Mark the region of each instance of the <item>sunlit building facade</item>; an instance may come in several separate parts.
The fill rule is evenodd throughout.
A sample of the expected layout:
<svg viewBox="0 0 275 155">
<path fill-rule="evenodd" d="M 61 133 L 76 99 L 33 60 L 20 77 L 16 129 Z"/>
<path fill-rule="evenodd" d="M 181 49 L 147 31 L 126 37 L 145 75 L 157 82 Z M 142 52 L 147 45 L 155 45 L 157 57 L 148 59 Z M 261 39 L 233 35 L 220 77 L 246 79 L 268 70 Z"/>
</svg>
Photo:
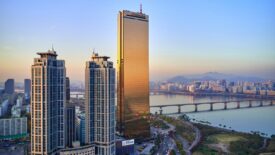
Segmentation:
<svg viewBox="0 0 275 155">
<path fill-rule="evenodd" d="M 117 83 L 118 81 L 117 90 L 117 128 L 120 133 L 125 136 L 129 138 L 148 138 L 150 135 L 150 128 L 149 124 L 147 120 L 149 112 L 149 43 L 149 32 L 148 28 L 149 24 L 149 16 L 140 12 L 132 12 L 123 10 L 119 12 L 118 17 L 118 48 L 117 71 Z"/>
<path fill-rule="evenodd" d="M 58 152 L 58 150 L 65 148 L 65 135 L 66 127 L 65 120 L 66 90 L 66 77 L 65 60 L 57 60 L 57 54 L 53 49 L 46 52 L 40 53 L 36 53 L 41 57 L 34 59 L 34 64 L 32 65 L 32 69 L 31 78 L 32 76 L 31 85 L 32 92 L 31 99 L 31 155 L 43 155 L 54 154 Z"/>
<path fill-rule="evenodd" d="M 85 79 L 85 96 L 86 98 L 85 103 L 85 107 L 86 123 L 85 121 L 86 129 L 86 144 L 95 144 L 95 153 L 99 155 L 115 155 L 115 70 L 111 61 L 107 61 L 109 57 L 103 56 L 99 56 L 95 53 L 93 53 L 91 61 L 86 62 Z"/>
</svg>

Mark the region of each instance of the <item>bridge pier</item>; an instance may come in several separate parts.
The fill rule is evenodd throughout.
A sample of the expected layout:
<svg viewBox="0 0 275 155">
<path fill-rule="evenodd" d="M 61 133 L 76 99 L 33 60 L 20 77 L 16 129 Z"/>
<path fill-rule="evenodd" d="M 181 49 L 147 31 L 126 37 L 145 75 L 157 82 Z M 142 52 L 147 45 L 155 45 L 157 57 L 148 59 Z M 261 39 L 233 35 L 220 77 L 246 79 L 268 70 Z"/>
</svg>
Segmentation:
<svg viewBox="0 0 275 155">
<path fill-rule="evenodd" d="M 180 115 L 181 111 L 181 106 L 178 106 L 178 112 Z"/>
<path fill-rule="evenodd" d="M 224 102 L 224 110 L 228 109 L 227 108 L 227 102 Z"/>
<path fill-rule="evenodd" d="M 195 104 L 195 112 L 199 111 L 198 110 L 197 104 Z"/>
<path fill-rule="evenodd" d="M 160 111 L 159 109 L 160 113 L 161 116 L 162 114 L 162 110 L 163 112 L 162 107 L 160 107 Z"/>
<path fill-rule="evenodd" d="M 238 100 L 237 105 L 237 109 L 241 108 L 240 107 L 240 102 Z"/>
<path fill-rule="evenodd" d="M 263 101 L 261 99 L 260 104 L 259 106 L 262 107 L 263 105 Z"/>
<path fill-rule="evenodd" d="M 210 111 L 213 111 L 213 103 L 210 103 Z"/>
<path fill-rule="evenodd" d="M 252 107 L 252 102 L 253 101 L 249 100 L 249 107 Z"/>
<path fill-rule="evenodd" d="M 274 105 L 273 104 L 273 100 L 270 101 L 270 106 Z"/>
</svg>

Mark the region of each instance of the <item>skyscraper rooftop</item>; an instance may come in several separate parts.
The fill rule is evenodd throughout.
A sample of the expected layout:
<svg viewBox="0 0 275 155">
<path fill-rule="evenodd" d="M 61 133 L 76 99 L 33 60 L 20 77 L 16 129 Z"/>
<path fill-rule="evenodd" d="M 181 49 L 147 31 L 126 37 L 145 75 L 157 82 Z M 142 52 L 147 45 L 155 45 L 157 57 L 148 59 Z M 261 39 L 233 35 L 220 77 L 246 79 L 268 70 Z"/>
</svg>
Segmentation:
<svg viewBox="0 0 275 155">
<path fill-rule="evenodd" d="M 56 58 L 58 55 L 57 56 L 56 52 L 52 46 L 52 49 L 50 49 L 46 52 L 38 52 L 37 54 L 41 56 L 41 58 L 50 58 L 51 57 Z"/>
</svg>

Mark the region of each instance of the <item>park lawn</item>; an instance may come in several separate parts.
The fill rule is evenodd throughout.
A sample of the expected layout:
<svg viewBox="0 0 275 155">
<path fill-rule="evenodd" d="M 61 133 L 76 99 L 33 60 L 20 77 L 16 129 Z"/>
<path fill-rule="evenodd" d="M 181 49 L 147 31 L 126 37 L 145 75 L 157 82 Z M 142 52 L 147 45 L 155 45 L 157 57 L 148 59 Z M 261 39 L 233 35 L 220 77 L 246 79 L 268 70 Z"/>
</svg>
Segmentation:
<svg viewBox="0 0 275 155">
<path fill-rule="evenodd" d="M 218 155 L 219 153 L 219 152 L 211 148 L 206 145 L 201 145 L 197 147 L 196 151 L 193 152 L 192 155 Z"/>
<path fill-rule="evenodd" d="M 229 145 L 231 142 L 238 141 L 244 141 L 248 140 L 244 137 L 240 135 L 232 133 L 222 133 L 220 134 L 215 134 L 208 137 L 207 136 L 207 141 L 213 143 L 221 143 Z"/>
<path fill-rule="evenodd" d="M 267 152 L 271 152 L 275 152 L 275 137 L 272 137 L 271 140 L 270 140 L 268 145 L 266 149 Z M 275 153 L 274 153 L 274 154 L 275 154 Z"/>
<path fill-rule="evenodd" d="M 151 123 L 153 127 L 160 128 L 166 130 L 164 129 L 169 129 L 169 126 L 165 124 L 162 120 L 153 120 Z"/>
</svg>

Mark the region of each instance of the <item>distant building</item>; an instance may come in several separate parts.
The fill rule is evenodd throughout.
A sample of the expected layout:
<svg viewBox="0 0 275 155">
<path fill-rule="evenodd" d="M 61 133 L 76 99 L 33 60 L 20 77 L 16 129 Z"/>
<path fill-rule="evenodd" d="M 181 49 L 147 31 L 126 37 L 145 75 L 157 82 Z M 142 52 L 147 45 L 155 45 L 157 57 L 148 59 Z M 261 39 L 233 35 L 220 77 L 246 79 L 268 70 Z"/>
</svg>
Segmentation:
<svg viewBox="0 0 275 155">
<path fill-rule="evenodd" d="M 12 117 L 20 117 L 21 115 L 21 109 L 15 106 L 13 106 L 11 112 L 12 113 Z"/>
<path fill-rule="evenodd" d="M 60 155 L 96 155 L 95 153 L 95 149 L 94 145 L 84 145 L 86 146 L 82 146 L 71 148 L 62 149 L 60 152 Z"/>
<path fill-rule="evenodd" d="M 19 118 L 14 118 L 0 119 L 0 140 L 3 139 L 14 139 L 21 138 L 27 136 L 27 117 L 21 117 Z"/>
<path fill-rule="evenodd" d="M 13 94 L 14 92 L 14 86 L 15 88 L 14 83 L 14 79 L 8 79 L 5 83 L 5 93 L 9 94 Z"/>
<path fill-rule="evenodd" d="M 29 98 L 30 97 L 31 87 L 31 80 L 29 79 L 25 79 L 24 82 L 24 91 L 26 98 Z"/>
<path fill-rule="evenodd" d="M 4 89 L 0 88 L 0 94 L 1 96 L 4 92 Z"/>
<path fill-rule="evenodd" d="M 79 106 L 75 106 L 75 111 L 76 115 L 80 115 L 81 113 L 80 107 Z"/>
<path fill-rule="evenodd" d="M 70 81 L 68 77 L 66 77 L 66 100 L 69 101 L 70 99 Z"/>
<path fill-rule="evenodd" d="M 85 108 L 86 120 L 85 124 L 86 134 L 86 143 L 91 144 L 95 144 L 96 150 L 96 154 L 103 155 L 115 155 L 115 70 L 111 61 L 107 61 L 109 57 L 104 56 L 100 56 L 96 53 L 93 53 L 91 60 L 86 62 L 85 79 L 85 87 L 86 85 L 85 94 Z"/>
<path fill-rule="evenodd" d="M 81 138 L 79 138 L 81 145 L 84 145 L 85 143 L 86 132 L 85 127 L 85 117 L 81 116 L 83 117 L 80 117 L 80 123 L 79 127 L 80 131 L 79 132 L 79 137 Z"/>
<path fill-rule="evenodd" d="M 6 100 L 5 100 L 1 103 L 0 104 L 0 116 L 3 116 L 7 114 L 9 103 L 8 99 Z"/>
<path fill-rule="evenodd" d="M 66 77 L 65 60 L 58 60 L 56 52 L 53 49 L 46 52 L 41 53 L 37 53 L 40 57 L 34 59 L 34 63 L 32 66 L 32 75 L 31 73 L 32 81 L 31 110 L 32 129 L 31 130 L 31 155 L 54 154 L 60 149 L 65 148 L 66 142 L 66 125 L 65 121 L 66 107 Z"/>
<path fill-rule="evenodd" d="M 70 103 L 70 81 L 68 77 L 66 77 L 66 109 L 66 124 L 67 126 L 66 131 L 66 135 L 67 139 L 66 146 L 71 147 L 72 147 L 72 142 L 76 140 L 76 122 L 75 107 L 74 105 Z"/>
<path fill-rule="evenodd" d="M 188 91 L 193 93 L 197 90 L 196 89 L 195 85 L 191 84 L 193 85 L 188 86 Z"/>
<path fill-rule="evenodd" d="M 24 106 L 26 112 L 29 113 L 30 113 L 30 104 Z"/>
<path fill-rule="evenodd" d="M 76 125 L 76 140 L 80 142 L 81 145 L 85 145 L 85 133 L 86 135 L 85 130 L 85 115 L 83 114 L 76 114 L 75 127 Z"/>
<path fill-rule="evenodd" d="M 275 91 L 275 82 L 272 82 L 271 87 L 272 90 Z"/>
<path fill-rule="evenodd" d="M 66 138 L 67 136 L 67 144 L 65 144 L 69 147 L 72 147 L 72 142 L 76 140 L 76 124 L 75 109 L 74 105 L 70 104 L 67 104 L 67 106 L 66 111 L 67 111 L 66 115 L 67 133 Z"/>
</svg>

